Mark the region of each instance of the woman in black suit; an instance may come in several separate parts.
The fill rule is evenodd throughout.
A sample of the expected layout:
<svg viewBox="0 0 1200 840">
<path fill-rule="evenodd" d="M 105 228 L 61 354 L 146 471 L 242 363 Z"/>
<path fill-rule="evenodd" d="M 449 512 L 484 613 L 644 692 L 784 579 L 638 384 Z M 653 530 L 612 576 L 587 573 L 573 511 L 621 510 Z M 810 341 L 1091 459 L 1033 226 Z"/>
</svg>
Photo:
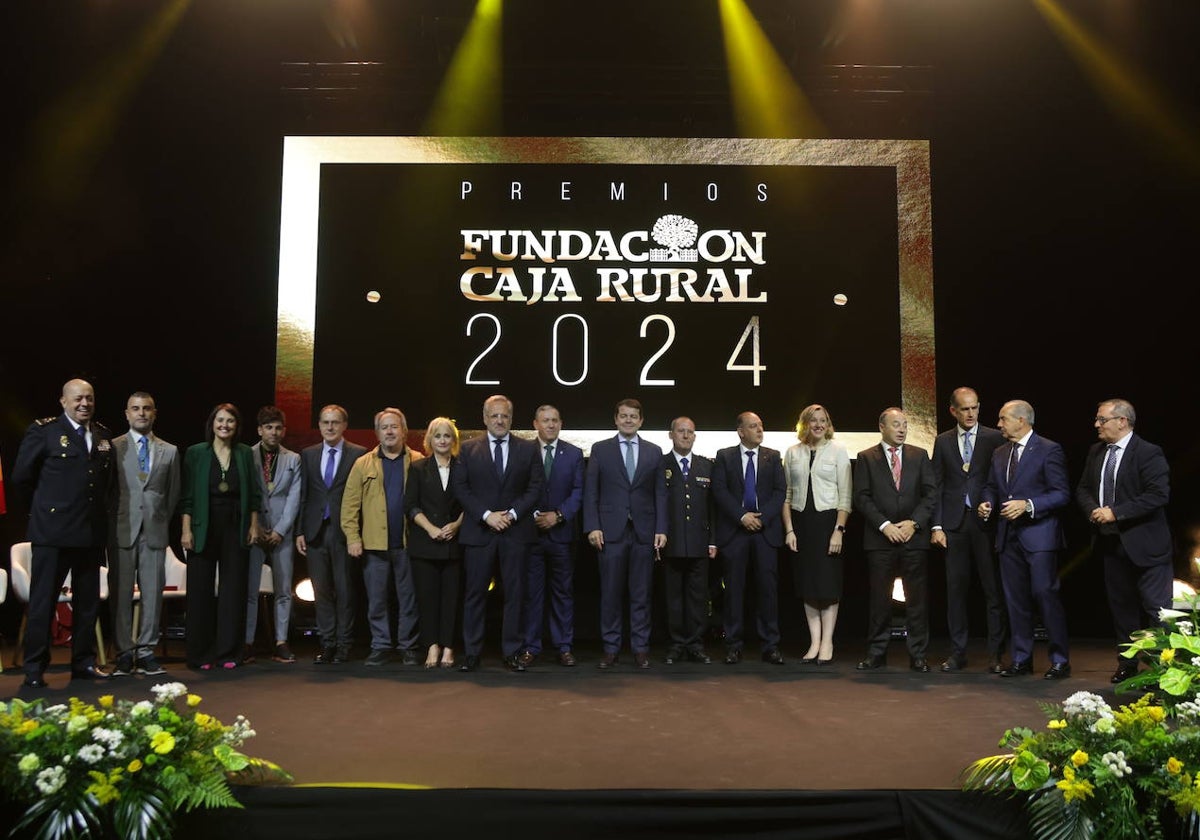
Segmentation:
<svg viewBox="0 0 1200 840">
<path fill-rule="evenodd" d="M 225 402 L 211 410 L 205 429 L 206 442 L 188 448 L 183 464 L 182 515 L 182 546 L 186 551 L 187 573 L 187 615 L 186 642 L 188 666 L 205 670 L 217 667 L 234 669 L 245 629 L 249 547 L 258 536 L 258 513 L 261 503 L 250 447 L 236 441 L 241 425 L 239 409 Z"/>
<path fill-rule="evenodd" d="M 460 445 L 459 432 L 453 420 L 442 416 L 429 422 L 424 441 L 424 451 L 428 457 L 412 464 L 405 492 L 406 513 L 416 527 L 409 531 L 409 550 L 417 597 L 421 641 L 427 648 L 426 668 L 453 668 L 455 663 L 453 649 L 462 564 L 462 550 L 457 538 L 463 517 L 462 508 L 449 489 L 451 470 L 455 468 Z"/>
</svg>

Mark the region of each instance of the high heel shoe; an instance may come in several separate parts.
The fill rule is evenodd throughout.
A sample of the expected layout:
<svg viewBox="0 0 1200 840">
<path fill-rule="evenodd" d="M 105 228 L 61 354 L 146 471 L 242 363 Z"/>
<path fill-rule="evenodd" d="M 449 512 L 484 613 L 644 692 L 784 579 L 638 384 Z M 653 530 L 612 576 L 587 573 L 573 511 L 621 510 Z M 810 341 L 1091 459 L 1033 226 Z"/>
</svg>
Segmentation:
<svg viewBox="0 0 1200 840">
<path fill-rule="evenodd" d="M 451 648 L 448 647 L 443 649 L 440 666 L 443 669 L 453 669 L 455 666 L 455 662 L 453 652 Z"/>
<path fill-rule="evenodd" d="M 828 650 L 828 656 L 822 656 L 819 654 L 815 664 L 821 666 L 825 666 L 830 665 L 833 661 L 833 648 L 831 643 Z M 823 649 L 821 653 L 825 652 Z"/>
<path fill-rule="evenodd" d="M 441 651 L 438 645 L 435 644 L 430 646 L 424 665 L 425 669 L 432 669 L 438 667 Z"/>
<path fill-rule="evenodd" d="M 813 655 L 809 656 L 807 655 L 801 658 L 801 664 L 812 664 L 818 662 L 818 654 L 814 653 Z"/>
</svg>

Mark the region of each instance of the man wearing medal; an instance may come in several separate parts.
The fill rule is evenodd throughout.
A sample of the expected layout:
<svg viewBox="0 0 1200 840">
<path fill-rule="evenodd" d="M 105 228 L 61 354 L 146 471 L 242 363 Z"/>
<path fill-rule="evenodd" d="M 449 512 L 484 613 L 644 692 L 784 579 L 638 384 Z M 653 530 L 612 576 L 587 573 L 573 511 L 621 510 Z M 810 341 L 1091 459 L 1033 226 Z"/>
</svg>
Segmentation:
<svg viewBox="0 0 1200 840">
<path fill-rule="evenodd" d="M 257 414 L 257 431 L 261 440 L 251 448 L 262 502 L 259 513 L 260 537 L 250 549 L 247 596 L 247 615 L 242 662 L 254 662 L 253 646 L 257 629 L 259 593 L 263 563 L 271 566 L 274 597 L 274 642 L 272 660 L 285 664 L 295 663 L 295 656 L 287 645 L 290 621 L 295 545 L 291 538 L 301 501 L 300 455 L 281 445 L 287 429 L 284 412 L 275 406 L 265 406 Z"/>
<path fill-rule="evenodd" d="M 113 621 L 113 636 L 118 655 L 112 675 L 120 676 L 138 673 L 154 676 L 165 672 L 152 654 L 159 641 L 166 554 L 169 526 L 180 497 L 181 477 L 177 448 L 156 436 L 152 430 L 157 413 L 154 399 L 150 394 L 140 391 L 129 396 L 125 413 L 130 431 L 113 441 L 114 461 L 118 490 L 111 531 L 113 542 L 108 573 Z M 140 593 L 140 617 L 137 640 L 132 637 L 135 583 Z"/>
<path fill-rule="evenodd" d="M 940 489 L 936 499 L 931 528 L 931 543 L 945 549 L 947 596 L 947 621 L 952 650 L 940 668 L 944 672 L 959 671 L 967 666 L 968 610 L 972 572 L 978 575 L 986 604 L 988 672 L 999 673 L 1008 633 L 1007 616 L 994 548 L 994 527 L 974 514 L 974 507 L 979 503 L 994 451 L 1005 441 L 998 430 L 981 426 L 978 421 L 980 405 L 976 392 L 967 386 L 953 390 L 949 411 L 956 421 L 955 427 L 937 436 L 933 451 L 932 464 Z"/>
<path fill-rule="evenodd" d="M 73 679 L 105 679 L 109 675 L 95 667 L 95 624 L 99 607 L 99 570 L 103 561 L 109 525 L 109 505 L 114 492 L 113 448 L 108 430 L 94 420 L 95 396 L 91 383 L 75 378 L 63 386 L 60 401 L 63 414 L 36 421 L 24 434 L 14 466 L 11 482 L 30 499 L 28 538 L 32 544 L 31 580 L 24 654 L 24 687 L 45 688 L 44 672 L 50 661 L 50 625 L 66 575 L 71 573 L 74 622 L 70 673 Z"/>
</svg>

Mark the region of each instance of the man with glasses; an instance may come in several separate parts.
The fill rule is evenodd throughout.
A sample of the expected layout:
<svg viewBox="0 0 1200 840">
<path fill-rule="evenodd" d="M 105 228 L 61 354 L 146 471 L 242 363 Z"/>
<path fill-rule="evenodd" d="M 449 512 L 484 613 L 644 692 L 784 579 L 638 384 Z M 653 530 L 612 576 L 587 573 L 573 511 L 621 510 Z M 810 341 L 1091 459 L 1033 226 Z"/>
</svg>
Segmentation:
<svg viewBox="0 0 1200 840">
<path fill-rule="evenodd" d="M 1159 609 L 1172 605 L 1172 540 L 1164 511 L 1169 499 L 1169 467 L 1161 449 L 1135 435 L 1136 412 L 1127 400 L 1113 399 L 1100 403 L 1094 423 L 1099 441 L 1090 448 L 1084 472 L 1076 489 L 1076 501 L 1093 528 L 1092 555 L 1103 562 L 1107 595 L 1118 643 L 1128 642 L 1131 634 L 1156 622 Z M 1137 674 L 1137 661 L 1118 656 L 1118 665 L 1110 681 L 1117 684 Z"/>
</svg>

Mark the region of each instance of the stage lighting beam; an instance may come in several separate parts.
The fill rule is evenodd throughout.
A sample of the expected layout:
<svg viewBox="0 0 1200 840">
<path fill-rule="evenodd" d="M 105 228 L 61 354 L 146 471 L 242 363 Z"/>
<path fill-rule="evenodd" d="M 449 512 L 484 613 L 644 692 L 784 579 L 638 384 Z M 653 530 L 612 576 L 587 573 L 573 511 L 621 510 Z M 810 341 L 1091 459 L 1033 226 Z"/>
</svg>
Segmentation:
<svg viewBox="0 0 1200 840">
<path fill-rule="evenodd" d="M 427 133 L 442 136 L 483 136 L 500 134 L 502 130 L 502 0 L 477 0 L 474 14 L 457 48 L 437 94 L 426 123 Z"/>
</svg>

